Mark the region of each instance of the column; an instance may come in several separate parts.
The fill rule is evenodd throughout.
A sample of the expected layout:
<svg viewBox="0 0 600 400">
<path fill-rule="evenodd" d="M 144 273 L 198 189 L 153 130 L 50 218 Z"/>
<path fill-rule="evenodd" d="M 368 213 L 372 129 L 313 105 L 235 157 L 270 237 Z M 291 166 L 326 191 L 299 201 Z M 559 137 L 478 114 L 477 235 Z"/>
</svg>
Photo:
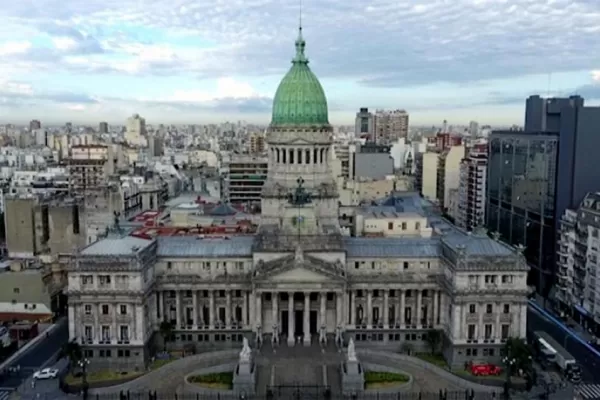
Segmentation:
<svg viewBox="0 0 600 400">
<path fill-rule="evenodd" d="M 157 312 L 158 321 L 160 322 L 165 320 L 164 311 L 164 295 L 162 291 L 158 291 L 156 292 L 157 300 L 157 308 L 158 314 Z"/>
<path fill-rule="evenodd" d="M 356 291 L 351 291 L 350 296 L 351 294 L 350 301 L 351 305 L 350 306 L 350 325 L 354 327 L 356 324 Z"/>
<path fill-rule="evenodd" d="M 232 319 L 231 314 L 232 316 L 231 309 L 231 290 L 226 290 L 226 298 L 225 319 L 225 324 L 227 329 L 231 329 L 231 323 Z"/>
<path fill-rule="evenodd" d="M 418 328 L 421 328 L 422 324 L 422 292 L 421 290 L 417 290 L 417 294 L 416 313 L 416 323 Z"/>
<path fill-rule="evenodd" d="M 288 346 L 294 346 L 295 342 L 294 333 L 294 299 L 293 301 L 294 293 L 289 291 L 288 296 L 288 335 L 287 340 Z"/>
<path fill-rule="evenodd" d="M 261 327 L 262 330 L 262 292 L 257 292 L 256 297 L 256 328 Z"/>
<path fill-rule="evenodd" d="M 519 329 L 520 327 L 519 334 L 519 338 L 523 338 L 523 339 L 527 337 L 526 331 L 527 309 L 527 304 L 525 304 L 520 306 Z M 510 324 L 513 325 L 513 323 Z"/>
<path fill-rule="evenodd" d="M 274 326 L 274 330 L 276 325 L 277 331 L 273 330 L 273 335 L 277 335 L 279 332 L 278 333 L 279 328 L 278 307 L 278 303 L 279 299 L 278 292 L 274 292 L 271 294 L 272 304 L 272 323 Z"/>
<path fill-rule="evenodd" d="M 304 345 L 306 346 L 310 345 L 311 340 L 310 335 L 310 292 L 304 292 L 304 320 L 303 324 L 304 338 Z"/>
<path fill-rule="evenodd" d="M 343 320 L 342 311 L 343 307 L 342 298 L 342 294 L 341 292 L 337 292 L 335 293 L 336 299 L 336 328 L 343 325 Z M 323 309 L 323 313 L 325 312 L 324 301 L 322 304 Z"/>
<path fill-rule="evenodd" d="M 95 335 L 95 340 L 99 341 L 103 340 L 101 331 L 101 327 L 99 323 L 100 305 L 96 303 L 95 307 L 94 318 L 94 330 L 93 334 Z M 68 310 L 69 314 L 69 320 L 73 323 L 69 323 L 69 327 L 75 326 L 74 321 L 75 321 L 74 310 L 74 306 L 69 306 Z M 75 337 L 75 331 L 69 333 L 72 333 L 71 338 Z M 70 318 L 73 317 L 73 319 Z"/>
<path fill-rule="evenodd" d="M 198 291 L 194 290 L 192 293 L 193 297 L 193 325 L 194 329 L 198 329 L 198 316 L 199 312 L 198 305 Z"/>
<path fill-rule="evenodd" d="M 405 290 L 401 290 L 400 293 L 400 302 L 399 306 L 400 326 L 403 327 L 405 326 L 405 307 L 406 309 L 405 302 L 405 297 L 406 293 Z"/>
<path fill-rule="evenodd" d="M 343 314 L 342 312 L 343 317 L 342 326 L 344 327 L 350 322 L 349 309 L 349 292 L 345 290 L 344 289 L 343 296 L 343 305 L 342 303 L 343 310 Z"/>
<path fill-rule="evenodd" d="M 501 327 L 500 318 L 502 305 L 498 303 L 496 306 L 495 325 L 493 329 L 494 330 L 493 335 L 494 339 L 500 340 L 501 338 Z"/>
<path fill-rule="evenodd" d="M 248 293 L 244 291 L 242 291 L 243 302 L 242 311 L 242 325 L 245 329 L 248 325 Z"/>
<path fill-rule="evenodd" d="M 458 304 L 454 304 L 452 307 L 452 319 L 453 319 L 452 323 L 453 339 L 455 340 L 460 339 L 464 339 L 464 337 L 461 337 L 461 331 L 462 321 L 461 319 L 462 315 L 460 306 Z"/>
<path fill-rule="evenodd" d="M 438 302 L 438 291 L 433 291 L 432 293 L 431 310 L 432 308 L 431 315 L 431 324 L 434 328 L 437 324 Z"/>
<path fill-rule="evenodd" d="M 325 292 L 321 292 L 320 295 L 320 305 L 319 320 L 319 324 L 318 329 L 320 330 L 322 326 L 326 326 L 326 305 L 327 293 Z M 336 317 L 339 322 L 339 315 L 336 315 Z"/>
<path fill-rule="evenodd" d="M 249 321 L 248 323 L 251 330 L 254 331 L 255 327 L 257 326 L 256 315 L 256 294 L 254 291 L 250 291 L 246 294 L 248 295 L 249 313 Z"/>
<path fill-rule="evenodd" d="M 484 326 L 483 317 L 485 310 L 485 305 L 484 303 L 480 303 L 477 307 L 478 316 L 477 333 L 476 338 L 479 339 L 484 339 Z"/>
<path fill-rule="evenodd" d="M 181 293 L 178 289 L 176 292 L 175 290 L 176 296 L 176 327 L 177 329 L 181 328 L 182 324 L 181 317 Z"/>
<path fill-rule="evenodd" d="M 385 329 L 389 328 L 389 290 L 385 289 L 383 295 L 384 293 L 383 310 L 383 324 Z"/>
<path fill-rule="evenodd" d="M 117 320 L 117 304 L 113 304 L 112 307 L 113 326 L 112 333 L 112 340 L 115 341 L 120 341 L 119 334 Z M 77 336 L 81 336 L 80 334 Z M 114 344 L 114 342 L 111 343 Z"/>
<path fill-rule="evenodd" d="M 440 296 L 439 305 L 439 311 L 438 316 L 439 324 L 442 325 L 446 324 L 446 318 L 450 310 L 446 308 L 446 297 L 442 291 L 440 291 L 440 293 L 439 298 Z"/>
<path fill-rule="evenodd" d="M 370 328 L 372 327 L 372 292 L 371 290 L 367 290 L 367 304 L 365 312 L 366 313 L 367 321 L 367 327 Z"/>
<path fill-rule="evenodd" d="M 213 290 L 209 290 L 209 325 L 210 329 L 214 329 L 215 327 L 215 291 Z"/>
</svg>

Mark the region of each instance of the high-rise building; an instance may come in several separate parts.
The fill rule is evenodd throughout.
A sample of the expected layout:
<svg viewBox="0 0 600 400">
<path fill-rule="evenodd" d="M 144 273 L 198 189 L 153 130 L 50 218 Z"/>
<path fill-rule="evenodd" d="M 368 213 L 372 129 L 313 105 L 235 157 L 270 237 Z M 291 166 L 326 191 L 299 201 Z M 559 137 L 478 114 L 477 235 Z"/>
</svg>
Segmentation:
<svg viewBox="0 0 600 400">
<path fill-rule="evenodd" d="M 250 143 L 249 149 L 251 154 L 261 154 L 265 152 L 266 150 L 265 135 L 262 133 L 254 133 L 252 134 L 251 134 L 249 139 Z"/>
<path fill-rule="evenodd" d="M 558 151 L 558 135 L 552 134 L 517 131 L 495 131 L 490 135 L 487 186 L 487 197 L 486 224 L 488 229 L 499 233 L 501 238 L 511 244 L 525 246 L 525 255 L 533 268 L 530 283 L 537 285 L 539 291 L 548 291 L 553 272 L 550 267 L 553 263 L 556 237 L 555 222 L 555 203 Z"/>
<path fill-rule="evenodd" d="M 478 122 L 474 121 L 470 121 L 469 125 L 468 132 L 471 137 L 474 137 L 478 136 L 479 132 L 479 126 Z"/>
<path fill-rule="evenodd" d="M 38 129 L 41 129 L 41 122 L 38 120 L 31 120 L 29 126 L 29 130 L 30 132 Z"/>
<path fill-rule="evenodd" d="M 600 267 L 598 251 L 600 247 L 600 193 L 596 192 L 587 195 L 577 209 L 567 209 L 561 219 L 559 232 L 556 288 L 555 297 L 562 311 L 574 316 L 576 321 L 580 321 L 594 332 L 596 336 L 600 336 L 600 287 L 598 277 L 600 277 Z"/>
<path fill-rule="evenodd" d="M 260 156 L 252 156 L 227 153 L 223 155 L 221 170 L 223 181 L 223 189 L 222 194 L 224 202 L 233 203 L 260 203 L 263 186 L 267 178 L 268 168 L 268 158 Z"/>
<path fill-rule="evenodd" d="M 360 108 L 359 112 L 356 114 L 355 123 L 355 136 L 369 140 L 374 141 L 375 135 L 375 119 L 373 113 L 369 112 L 368 108 Z"/>
<path fill-rule="evenodd" d="M 520 243 L 525 245 L 525 254 L 536 271 L 532 271 L 531 278 L 543 295 L 547 294 L 555 280 L 556 254 L 556 236 L 561 217 L 568 208 L 577 208 L 588 192 L 600 191 L 600 183 L 597 177 L 597 157 L 589 149 L 600 148 L 600 137 L 597 133 L 597 128 L 600 124 L 600 107 L 584 107 L 584 99 L 578 96 L 545 99 L 538 96 L 532 96 L 527 99 L 527 105 L 524 131 L 493 132 L 490 138 L 490 159 L 488 171 L 488 209 L 486 217 L 489 229 L 498 230 L 504 239 L 515 245 Z M 542 128 L 542 132 L 531 129 Z"/>
<path fill-rule="evenodd" d="M 126 126 L 125 139 L 128 143 L 136 145 L 142 143 L 142 138 L 146 133 L 146 123 L 145 119 L 141 117 L 137 114 L 135 114 L 128 118 L 126 122 Z"/>
<path fill-rule="evenodd" d="M 436 195 L 437 200 L 441 208 L 444 212 L 448 212 L 449 205 L 451 201 L 450 199 L 451 191 L 458 189 L 460 181 L 460 164 L 465 155 L 465 147 L 461 145 L 452 146 L 442 151 L 441 152 L 438 157 L 438 161 L 436 179 L 437 180 L 436 187 L 437 192 Z"/>
<path fill-rule="evenodd" d="M 101 134 L 108 133 L 108 123 L 106 122 L 100 122 L 99 125 L 99 133 Z"/>
<path fill-rule="evenodd" d="M 375 142 L 379 144 L 386 144 L 391 145 L 401 138 L 408 138 L 409 114 L 404 110 L 395 110 L 391 111 L 383 110 L 377 110 L 375 116 Z"/>
<path fill-rule="evenodd" d="M 460 182 L 458 188 L 458 212 L 456 218 L 456 224 L 467 231 L 471 231 L 478 227 L 484 226 L 485 222 L 485 209 L 486 187 L 488 156 L 488 147 L 487 143 L 478 143 L 469 148 L 467 156 L 461 161 L 460 168 Z"/>
</svg>

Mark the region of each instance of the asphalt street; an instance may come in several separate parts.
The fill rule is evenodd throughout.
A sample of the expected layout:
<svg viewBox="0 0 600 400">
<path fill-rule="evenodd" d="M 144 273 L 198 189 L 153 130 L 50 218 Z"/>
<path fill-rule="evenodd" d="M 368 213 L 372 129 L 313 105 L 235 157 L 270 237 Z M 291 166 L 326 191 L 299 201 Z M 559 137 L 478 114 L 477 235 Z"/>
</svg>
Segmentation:
<svg viewBox="0 0 600 400">
<path fill-rule="evenodd" d="M 57 323 L 60 324 L 50 333 L 48 338 L 44 338 L 10 363 L 6 368 L 20 366 L 21 372 L 17 375 L 6 376 L 0 383 L 0 387 L 9 388 L 16 388 L 31 374 L 42 366 L 53 356 L 58 352 L 64 343 L 68 341 L 68 325 L 65 318 Z M 40 334 L 45 336 L 45 333 Z"/>
<path fill-rule="evenodd" d="M 600 367 L 600 359 L 595 355 L 591 353 L 589 349 L 582 344 L 574 337 L 554 322 L 536 310 L 532 306 L 528 306 L 528 329 L 532 331 L 539 330 L 545 331 L 550 335 L 573 356 L 582 367 L 583 371 L 583 379 L 585 383 L 600 383 L 600 374 L 597 373 L 597 368 Z"/>
</svg>

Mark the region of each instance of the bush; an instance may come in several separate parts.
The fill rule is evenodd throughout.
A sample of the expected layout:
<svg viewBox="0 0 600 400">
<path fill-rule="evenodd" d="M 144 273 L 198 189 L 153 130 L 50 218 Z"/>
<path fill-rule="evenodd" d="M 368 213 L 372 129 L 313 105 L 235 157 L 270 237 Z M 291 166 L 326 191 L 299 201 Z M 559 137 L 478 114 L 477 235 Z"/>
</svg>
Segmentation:
<svg viewBox="0 0 600 400">
<path fill-rule="evenodd" d="M 393 383 L 405 383 L 409 381 L 409 376 L 399 373 L 386 372 L 372 371 L 365 371 L 365 383 L 368 384 Z"/>
<path fill-rule="evenodd" d="M 204 385 L 219 385 L 226 386 L 230 387 L 233 382 L 233 372 L 222 372 L 218 373 L 215 373 L 203 375 L 199 375 L 193 376 L 189 378 L 189 382 L 192 383 Z"/>
</svg>

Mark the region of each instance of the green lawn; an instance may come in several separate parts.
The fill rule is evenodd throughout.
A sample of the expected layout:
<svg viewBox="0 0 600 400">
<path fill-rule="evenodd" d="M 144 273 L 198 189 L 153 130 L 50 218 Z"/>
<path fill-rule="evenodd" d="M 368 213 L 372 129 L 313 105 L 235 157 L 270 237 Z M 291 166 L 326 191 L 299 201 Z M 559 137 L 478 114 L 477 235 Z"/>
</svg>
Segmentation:
<svg viewBox="0 0 600 400">
<path fill-rule="evenodd" d="M 215 373 L 203 375 L 198 375 L 189 377 L 188 380 L 191 383 L 202 387 L 214 389 L 224 389 L 228 390 L 232 389 L 233 383 L 233 372 L 223 372 L 219 373 Z"/>
<path fill-rule="evenodd" d="M 129 379 L 141 376 L 144 372 L 121 372 L 113 370 L 101 370 L 97 371 L 92 371 L 88 372 L 87 376 L 87 380 L 90 384 L 110 381 L 114 381 L 124 379 Z M 82 383 L 82 376 L 73 376 L 73 374 L 70 374 L 65 377 L 65 382 L 70 385 L 76 385 Z"/>
<path fill-rule="evenodd" d="M 384 372 L 374 371 L 366 371 L 364 376 L 366 389 L 378 389 L 396 386 L 404 383 L 409 382 L 410 378 L 407 375 L 399 373 Z"/>
</svg>

